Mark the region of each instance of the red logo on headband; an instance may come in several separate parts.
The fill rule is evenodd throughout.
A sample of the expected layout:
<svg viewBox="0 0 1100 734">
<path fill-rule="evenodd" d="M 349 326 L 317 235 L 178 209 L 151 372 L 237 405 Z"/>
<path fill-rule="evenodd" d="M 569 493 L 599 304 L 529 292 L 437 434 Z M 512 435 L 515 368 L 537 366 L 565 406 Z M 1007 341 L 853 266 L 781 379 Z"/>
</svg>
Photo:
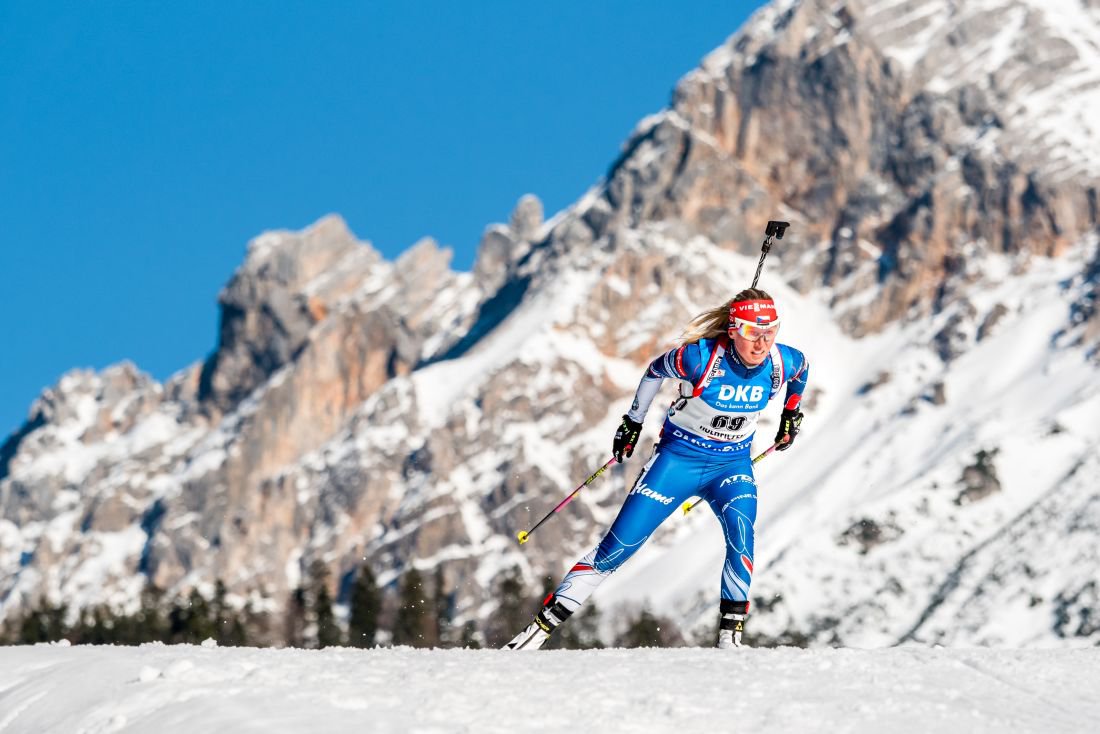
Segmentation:
<svg viewBox="0 0 1100 734">
<path fill-rule="evenodd" d="M 778 320 L 778 314 L 773 301 L 769 300 L 750 300 L 734 302 L 730 307 L 730 321 L 737 319 L 764 325 L 773 323 Z"/>
</svg>

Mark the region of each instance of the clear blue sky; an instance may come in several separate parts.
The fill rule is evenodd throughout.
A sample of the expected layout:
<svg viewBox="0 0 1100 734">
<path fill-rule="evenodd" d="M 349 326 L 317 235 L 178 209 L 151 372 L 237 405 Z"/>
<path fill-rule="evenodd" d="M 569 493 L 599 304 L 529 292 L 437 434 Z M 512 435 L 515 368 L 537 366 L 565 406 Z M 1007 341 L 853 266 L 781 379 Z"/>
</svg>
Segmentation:
<svg viewBox="0 0 1100 734">
<path fill-rule="evenodd" d="M 761 1 L 675 3 L 653 0 L 534 3 L 514 2 L 50 2 L 0 0 L 0 440 L 21 424 L 33 399 L 71 367 L 105 367 L 127 358 L 161 381 L 216 347 L 218 293 L 242 259 L 248 239 L 270 228 L 300 229 L 328 212 L 340 213 L 355 233 L 391 259 L 424 235 L 455 250 L 454 268 L 469 270 L 484 226 L 506 220 L 518 197 L 530 191 L 542 199 L 548 216 L 577 199 L 606 169 L 637 120 L 666 106 L 674 83 L 738 28 Z"/>
</svg>

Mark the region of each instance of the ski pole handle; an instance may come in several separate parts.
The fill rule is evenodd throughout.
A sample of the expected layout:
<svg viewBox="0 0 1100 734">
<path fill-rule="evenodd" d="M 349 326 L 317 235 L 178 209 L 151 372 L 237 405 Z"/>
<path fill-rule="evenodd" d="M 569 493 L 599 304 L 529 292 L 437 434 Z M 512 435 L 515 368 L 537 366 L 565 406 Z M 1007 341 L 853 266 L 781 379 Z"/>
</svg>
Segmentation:
<svg viewBox="0 0 1100 734">
<path fill-rule="evenodd" d="M 751 287 L 755 289 L 762 270 L 765 259 L 770 250 L 773 236 L 777 239 L 782 239 L 786 230 L 790 225 L 788 222 L 772 220 L 768 222 L 766 229 L 766 236 L 762 246 L 762 251 Z"/>
<path fill-rule="evenodd" d="M 781 445 L 786 442 L 786 438 L 784 441 L 777 442 L 773 444 L 759 455 L 752 459 L 752 465 L 756 464 L 764 458 L 772 453 Z M 682 507 L 685 515 L 689 513 L 696 506 L 704 500 L 700 498 L 693 503 L 686 500 Z"/>
<path fill-rule="evenodd" d="M 546 515 L 533 527 L 528 531 L 520 531 L 517 535 L 517 539 L 521 545 L 527 542 L 530 535 L 548 519 L 556 513 L 560 512 L 584 487 L 590 484 L 594 481 L 612 464 L 617 461 L 614 456 L 590 476 Z"/>
</svg>

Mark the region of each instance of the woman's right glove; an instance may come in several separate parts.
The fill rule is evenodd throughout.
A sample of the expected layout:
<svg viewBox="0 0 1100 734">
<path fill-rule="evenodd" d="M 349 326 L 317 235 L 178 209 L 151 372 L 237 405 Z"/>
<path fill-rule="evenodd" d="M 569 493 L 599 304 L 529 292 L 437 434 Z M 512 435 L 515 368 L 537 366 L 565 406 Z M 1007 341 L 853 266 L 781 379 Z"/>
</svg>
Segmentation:
<svg viewBox="0 0 1100 734">
<path fill-rule="evenodd" d="M 635 421 L 625 414 L 622 421 L 615 434 L 613 446 L 613 456 L 621 464 L 625 458 L 630 458 L 639 439 L 642 424 Z"/>
</svg>

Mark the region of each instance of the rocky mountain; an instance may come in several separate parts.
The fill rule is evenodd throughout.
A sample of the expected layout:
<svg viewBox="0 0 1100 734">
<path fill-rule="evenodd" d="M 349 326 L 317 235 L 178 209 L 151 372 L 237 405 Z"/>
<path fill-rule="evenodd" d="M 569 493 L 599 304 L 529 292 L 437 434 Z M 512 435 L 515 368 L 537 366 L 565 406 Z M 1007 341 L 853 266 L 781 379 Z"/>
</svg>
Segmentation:
<svg viewBox="0 0 1100 734">
<path fill-rule="evenodd" d="M 494 579 L 517 564 L 533 586 L 562 570 L 597 540 L 643 461 L 617 466 L 521 548 L 513 539 L 608 457 L 611 436 L 648 359 L 671 345 L 689 318 L 751 282 L 765 221 L 786 218 L 792 229 L 770 254 L 761 284 L 779 298 L 785 319 L 780 339 L 806 351 L 813 366 L 805 426 L 796 448 L 762 463 L 753 627 L 762 635 L 817 644 L 1052 644 L 1098 642 L 1100 492 L 1098 191 L 1100 167 L 1100 5 L 1076 0 L 780 1 L 762 10 L 677 85 L 668 108 L 640 122 L 605 176 L 574 204 L 546 221 L 537 198 L 524 197 L 507 223 L 487 228 L 472 273 L 451 272 L 448 252 L 427 239 L 389 263 L 332 215 L 303 231 L 261 234 L 220 296 L 221 331 L 215 352 L 160 385 L 128 363 L 98 373 L 72 372 L 35 401 L 26 424 L 0 447 L 0 615 L 10 615 L 43 595 L 86 603 L 133 604 L 146 581 L 177 591 L 223 579 L 235 598 L 278 611 L 313 560 L 328 564 L 339 596 L 364 558 L 386 584 L 408 567 L 441 571 L 459 620 L 486 618 L 495 610 Z M 716 522 L 699 512 L 673 520 L 601 591 L 600 604 L 645 603 L 700 631 L 713 625 L 722 548 Z M 772 414 L 760 427 L 763 444 L 776 426 Z"/>
</svg>

